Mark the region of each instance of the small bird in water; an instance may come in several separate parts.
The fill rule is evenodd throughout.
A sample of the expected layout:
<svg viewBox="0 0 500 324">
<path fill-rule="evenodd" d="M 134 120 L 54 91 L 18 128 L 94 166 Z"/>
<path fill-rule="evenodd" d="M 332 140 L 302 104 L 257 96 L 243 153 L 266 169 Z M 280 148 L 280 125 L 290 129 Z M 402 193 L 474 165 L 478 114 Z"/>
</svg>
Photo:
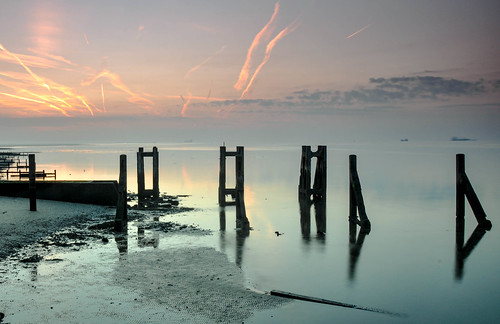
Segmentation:
<svg viewBox="0 0 500 324">
<path fill-rule="evenodd" d="M 278 236 L 282 235 L 285 233 L 280 233 L 279 231 L 275 231 L 275 234 Z"/>
</svg>

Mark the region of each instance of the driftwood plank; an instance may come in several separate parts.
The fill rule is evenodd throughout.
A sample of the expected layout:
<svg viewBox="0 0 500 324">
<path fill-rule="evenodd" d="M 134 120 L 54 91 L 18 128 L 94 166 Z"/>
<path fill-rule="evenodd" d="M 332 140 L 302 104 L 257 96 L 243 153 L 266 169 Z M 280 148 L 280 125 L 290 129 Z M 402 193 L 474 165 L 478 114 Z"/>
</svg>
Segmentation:
<svg viewBox="0 0 500 324">
<path fill-rule="evenodd" d="M 389 311 L 369 307 L 365 307 L 357 305 L 335 301 L 326 299 L 308 296 L 277 290 L 271 290 L 269 294 L 276 296 L 293 299 L 324 304 L 348 308 L 350 308 L 367 311 L 385 314 L 388 315 L 402 317 L 406 317 L 406 315 Z"/>
</svg>

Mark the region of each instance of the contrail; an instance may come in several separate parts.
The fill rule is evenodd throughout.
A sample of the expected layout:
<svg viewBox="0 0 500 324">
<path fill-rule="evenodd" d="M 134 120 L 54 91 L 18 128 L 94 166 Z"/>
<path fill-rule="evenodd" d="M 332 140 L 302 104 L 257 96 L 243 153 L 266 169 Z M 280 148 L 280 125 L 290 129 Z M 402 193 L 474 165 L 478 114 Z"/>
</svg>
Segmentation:
<svg viewBox="0 0 500 324">
<path fill-rule="evenodd" d="M 15 58 L 20 65 L 38 82 L 39 82 L 39 85 L 44 87 L 48 90 L 50 91 L 50 89 L 49 85 L 44 82 L 43 79 L 34 73 L 32 71 L 29 67 L 24 64 L 20 58 L 13 53 L 9 51 L 1 44 L 0 45 L 0 49 L 9 55 Z"/>
<path fill-rule="evenodd" d="M 239 77 L 237 81 L 234 85 L 234 89 L 241 90 L 244 86 L 248 80 L 250 65 L 251 67 L 251 59 L 253 52 L 259 44 L 261 39 L 265 36 L 270 26 L 273 22 L 278 13 L 279 9 L 279 2 L 277 2 L 272 16 L 268 22 L 254 38 L 253 42 L 248 50 L 246 60 L 240 72 Z"/>
<path fill-rule="evenodd" d="M 83 34 L 83 35 L 87 45 L 89 45 L 89 43 L 86 33 Z"/>
<path fill-rule="evenodd" d="M 181 116 L 184 117 L 185 117 L 185 114 L 189 104 L 191 100 L 191 95 L 189 92 L 189 96 L 186 102 L 182 96 L 181 95 L 181 99 L 182 99 L 184 103 L 183 107 L 181 111 Z"/>
<path fill-rule="evenodd" d="M 197 70 L 202 66 L 208 62 L 213 58 L 222 52 L 226 47 L 224 44 L 218 51 L 204 60 L 199 64 L 192 68 L 185 74 L 184 79 L 187 79 L 190 75 L 192 73 Z"/>
<path fill-rule="evenodd" d="M 372 25 L 369 24 L 365 26 L 352 34 L 346 37 L 346 39 L 347 39 L 351 38 L 355 36 L 366 29 Z"/>
<path fill-rule="evenodd" d="M 270 59 L 272 51 L 277 42 L 281 39 L 295 30 L 298 26 L 297 20 L 295 21 L 285 28 L 267 44 L 265 56 L 262 62 L 257 68 L 254 73 L 247 86 L 239 98 L 242 99 L 248 91 L 252 85 L 255 79 L 262 68 L 268 61 Z"/>
<path fill-rule="evenodd" d="M 106 112 L 105 101 L 104 90 L 103 83 L 101 83 L 101 87 L 102 101 L 103 111 Z"/>
<path fill-rule="evenodd" d="M 76 95 L 71 88 L 65 86 L 54 82 L 50 82 L 52 86 L 49 86 L 48 81 L 34 73 L 17 55 L 9 51 L 0 43 L 0 50 L 17 61 L 18 64 L 22 66 L 27 73 L 34 79 L 36 85 L 45 88 L 50 94 L 42 94 L 38 95 L 34 93 L 30 92 L 30 94 L 42 100 L 49 107 L 57 110 L 67 116 L 69 116 L 66 110 L 58 106 L 61 102 L 66 108 L 75 109 L 72 105 L 67 102 L 67 100 L 76 99 L 80 101 L 90 113 L 93 117 L 94 114 L 91 107 L 86 102 L 85 98 L 82 96 Z M 64 95 L 70 97 L 65 99 L 59 97 L 54 94 L 55 91 L 59 91 Z M 27 89 L 19 90 L 17 86 L 13 88 L 18 91 L 29 92 L 25 90 Z M 24 100 L 28 99 L 18 96 L 17 99 Z M 12 99 L 17 97 L 11 95 Z M 29 82 L 26 78 L 24 81 Z M 35 102 L 37 101 L 29 100 Z"/>
<path fill-rule="evenodd" d="M 107 78 L 114 87 L 132 96 L 127 100 L 132 103 L 138 103 L 143 102 L 143 107 L 149 109 L 154 103 L 148 99 L 143 97 L 138 94 L 134 93 L 128 86 L 123 83 L 119 75 L 115 73 L 111 72 L 107 70 L 104 70 L 92 78 L 86 81 L 82 82 L 82 86 L 88 86 L 94 83 L 98 79 L 103 77 Z"/>
</svg>

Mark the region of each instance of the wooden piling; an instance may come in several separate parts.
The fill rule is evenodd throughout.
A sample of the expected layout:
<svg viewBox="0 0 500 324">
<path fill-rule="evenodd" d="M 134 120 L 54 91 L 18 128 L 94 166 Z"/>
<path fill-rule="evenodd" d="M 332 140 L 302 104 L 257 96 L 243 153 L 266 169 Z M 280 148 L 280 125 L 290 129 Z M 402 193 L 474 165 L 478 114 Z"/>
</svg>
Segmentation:
<svg viewBox="0 0 500 324">
<path fill-rule="evenodd" d="M 122 231 L 126 230 L 127 226 L 128 217 L 127 212 L 127 160 L 126 155 L 120 155 L 120 168 L 118 188 L 118 196 L 116 212 L 115 223 L 115 231 Z"/>
<path fill-rule="evenodd" d="M 224 146 L 220 146 L 220 158 L 219 179 L 219 193 L 218 198 L 219 202 L 219 206 L 224 207 L 226 202 L 225 198 L 226 184 L 226 147 Z"/>
<path fill-rule="evenodd" d="M 137 170 L 138 192 L 138 198 L 140 201 L 144 199 L 145 193 L 144 194 L 145 188 L 145 180 L 144 161 L 144 157 L 143 155 L 144 149 L 143 147 L 139 147 L 137 154 Z"/>
<path fill-rule="evenodd" d="M 30 207 L 30 211 L 37 211 L 36 194 L 36 169 L 35 154 L 29 154 L 29 193 Z"/>
<path fill-rule="evenodd" d="M 360 225 L 364 229 L 371 229 L 371 224 L 366 213 L 361 187 L 357 170 L 357 159 L 356 155 L 349 155 L 349 200 L 350 204 L 349 209 L 349 221 L 356 224 Z M 358 212 L 359 214 L 359 221 L 358 218 Z"/>
<path fill-rule="evenodd" d="M 310 146 L 302 146 L 301 164 L 300 168 L 299 185 L 298 192 L 299 190 L 299 199 L 310 197 L 312 195 L 316 199 L 326 198 L 327 176 L 327 150 L 326 146 L 318 146 L 317 151 L 313 152 Z M 317 158 L 313 185 L 311 188 L 312 170 L 312 161 L 313 156 Z"/>
<path fill-rule="evenodd" d="M 157 147 L 153 147 L 153 157 L 152 155 L 153 161 L 153 199 L 158 201 L 159 197 L 159 156 Z"/>
<path fill-rule="evenodd" d="M 456 231 L 464 233 L 465 213 L 465 197 L 469 203 L 479 225 L 483 227 L 486 230 L 490 230 L 492 227 L 491 221 L 486 218 L 486 214 L 469 180 L 465 171 L 465 154 L 457 154 L 456 157 Z"/>
</svg>

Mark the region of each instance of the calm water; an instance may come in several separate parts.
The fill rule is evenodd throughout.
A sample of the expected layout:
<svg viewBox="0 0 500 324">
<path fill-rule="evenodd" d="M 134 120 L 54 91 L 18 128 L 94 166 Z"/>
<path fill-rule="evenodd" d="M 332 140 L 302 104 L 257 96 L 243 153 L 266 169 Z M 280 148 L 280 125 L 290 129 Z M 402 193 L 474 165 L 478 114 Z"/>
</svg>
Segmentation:
<svg viewBox="0 0 500 324">
<path fill-rule="evenodd" d="M 128 189 L 136 192 L 136 151 L 141 145 L 149 152 L 156 145 L 160 152 L 160 191 L 173 195 L 182 194 L 191 195 L 183 200 L 184 205 L 197 208 L 195 212 L 181 214 L 179 221 L 198 224 L 203 228 L 214 230 L 214 236 L 200 244 L 211 244 L 224 253 L 244 270 L 249 286 L 262 291 L 281 290 L 407 314 L 405 319 L 356 310 L 299 302 L 288 304 L 278 311 L 272 310 L 257 314 L 249 322 L 323 322 L 333 320 L 356 322 L 500 322 L 500 312 L 497 306 L 500 295 L 500 259 L 497 250 L 500 245 L 500 203 L 498 199 L 500 195 L 500 145 L 492 143 L 468 142 L 417 143 L 396 141 L 392 143 L 328 143 L 328 182 L 325 236 L 316 234 L 315 213 L 311 207 L 310 229 L 301 227 L 301 215 L 297 192 L 301 149 L 300 144 L 287 146 L 245 147 L 245 199 L 247 215 L 253 230 L 245 238 L 235 234 L 235 207 L 225 207 L 227 231 L 220 231 L 220 211 L 217 204 L 219 147 L 192 143 L 168 144 L 118 144 L 15 147 L 19 151 L 36 151 L 38 169 L 57 170 L 58 179 L 118 179 L 119 154 L 128 154 Z M 466 153 L 466 171 L 493 227 L 481 239 L 460 267 L 455 256 L 455 153 Z M 348 154 L 358 155 L 358 168 L 367 212 L 372 224 L 372 231 L 355 246 L 349 244 L 348 221 Z M 468 205 L 466 211 L 466 242 L 477 224 Z M 228 173 L 234 172 L 234 161 L 228 157 Z M 152 161 L 146 158 L 146 171 L 150 172 Z M 350 253 L 353 248 L 360 252 L 357 258 Z M 146 187 L 152 187 L 150 177 L 146 178 Z M 228 177 L 228 186 L 234 183 L 234 177 Z M 285 234 L 276 237 L 275 230 Z"/>
</svg>

